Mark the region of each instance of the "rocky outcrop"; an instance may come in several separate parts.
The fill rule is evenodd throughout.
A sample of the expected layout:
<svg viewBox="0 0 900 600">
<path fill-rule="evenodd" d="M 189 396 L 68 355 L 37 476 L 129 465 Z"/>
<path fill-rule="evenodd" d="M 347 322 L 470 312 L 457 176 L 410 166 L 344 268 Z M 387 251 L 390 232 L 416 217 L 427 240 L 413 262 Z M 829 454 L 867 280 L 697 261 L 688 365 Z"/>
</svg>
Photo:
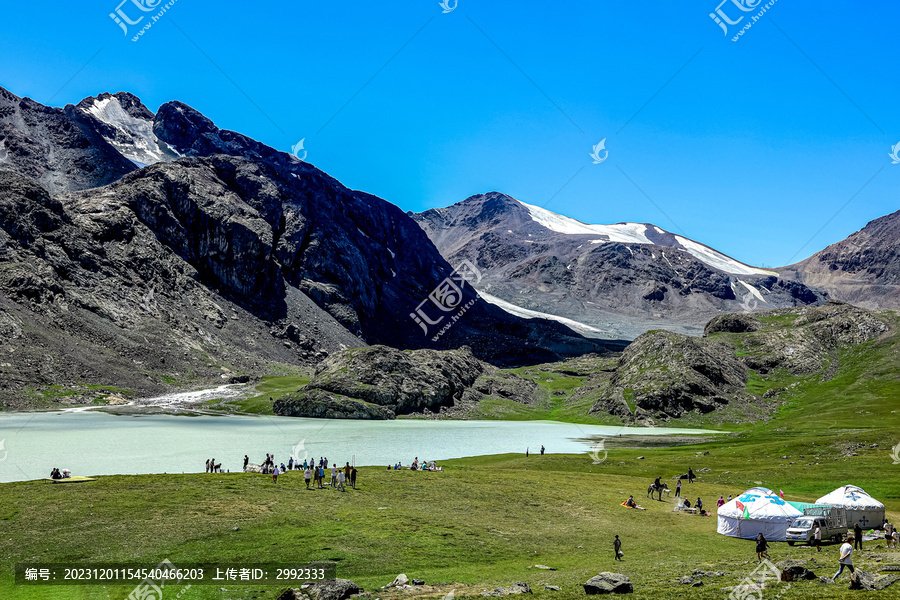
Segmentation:
<svg viewBox="0 0 900 600">
<path fill-rule="evenodd" d="M 666 331 L 651 331 L 639 337 L 623 352 L 611 375 L 591 380 L 575 393 L 576 397 L 597 398 L 590 412 L 615 414 L 628 422 L 651 422 L 728 409 L 741 414 L 740 420 L 769 415 L 777 405 L 769 400 L 778 396 L 778 390 L 768 390 L 761 398 L 746 391 L 750 371 L 762 376 L 781 370 L 799 376 L 818 374 L 824 380 L 830 379 L 838 371 L 842 351 L 885 335 L 891 331 L 891 321 L 887 316 L 839 302 L 830 301 L 822 306 L 778 310 L 764 313 L 725 315 L 715 318 L 705 327 L 705 338 L 693 338 Z"/>
<path fill-rule="evenodd" d="M 305 590 L 312 600 L 346 600 L 355 594 L 360 594 L 363 590 L 351 580 L 336 578 L 313 583 Z"/>
<path fill-rule="evenodd" d="M 319 390 L 301 391 L 277 398 L 273 406 L 273 410 L 277 415 L 314 418 L 377 420 L 396 419 L 396 413 L 391 406 L 379 406 L 359 400 Z"/>
<path fill-rule="evenodd" d="M 728 396 L 740 393 L 745 386 L 747 377 L 746 367 L 733 355 L 730 347 L 724 345 L 665 331 L 651 331 L 639 337 L 625 350 L 609 383 L 605 397 L 595 404 L 591 412 L 606 412 L 630 419 L 637 419 L 648 416 L 658 418 L 679 418 L 690 412 L 709 413 L 728 403 Z"/>
<path fill-rule="evenodd" d="M 587 595 L 608 594 L 620 594 L 633 593 L 633 586 L 629 578 L 622 574 L 607 572 L 602 572 L 586 581 L 583 585 L 585 591 Z"/>
<path fill-rule="evenodd" d="M 371 346 L 345 350 L 332 355 L 319 367 L 310 383 L 299 391 L 278 400 L 274 409 L 277 414 L 289 416 L 328 416 L 332 418 L 378 418 L 392 418 L 398 414 L 418 413 L 427 410 L 438 413 L 443 407 L 452 407 L 488 367 L 474 357 L 470 349 L 466 347 L 458 351 L 442 351 L 426 350 L 402 351 L 384 346 Z"/>
</svg>

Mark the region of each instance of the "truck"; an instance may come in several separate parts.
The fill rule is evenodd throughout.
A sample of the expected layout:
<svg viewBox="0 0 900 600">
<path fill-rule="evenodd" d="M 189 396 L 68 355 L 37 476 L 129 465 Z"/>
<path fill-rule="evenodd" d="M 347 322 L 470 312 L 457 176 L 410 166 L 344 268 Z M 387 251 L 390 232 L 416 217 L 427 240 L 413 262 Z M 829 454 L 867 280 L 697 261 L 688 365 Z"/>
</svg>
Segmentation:
<svg viewBox="0 0 900 600">
<path fill-rule="evenodd" d="M 829 506 L 812 506 L 804 509 L 803 516 L 797 518 L 786 531 L 786 540 L 791 547 L 797 543 L 813 544 L 815 539 L 815 527 L 820 527 L 822 540 L 841 541 L 848 533 L 846 513 L 845 509 Z"/>
</svg>

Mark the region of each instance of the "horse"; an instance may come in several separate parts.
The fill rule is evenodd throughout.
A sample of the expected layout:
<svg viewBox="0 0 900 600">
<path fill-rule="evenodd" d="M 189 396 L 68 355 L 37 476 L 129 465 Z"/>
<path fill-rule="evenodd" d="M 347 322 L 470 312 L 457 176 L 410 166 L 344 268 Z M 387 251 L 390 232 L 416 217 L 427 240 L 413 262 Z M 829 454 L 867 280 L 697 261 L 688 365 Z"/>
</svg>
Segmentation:
<svg viewBox="0 0 900 600">
<path fill-rule="evenodd" d="M 661 483 L 658 487 L 655 483 L 651 483 L 648 489 L 647 493 L 647 497 L 652 497 L 653 493 L 658 493 L 658 500 L 661 501 L 662 497 L 662 493 L 665 492 L 669 496 L 671 492 L 666 483 Z"/>
</svg>

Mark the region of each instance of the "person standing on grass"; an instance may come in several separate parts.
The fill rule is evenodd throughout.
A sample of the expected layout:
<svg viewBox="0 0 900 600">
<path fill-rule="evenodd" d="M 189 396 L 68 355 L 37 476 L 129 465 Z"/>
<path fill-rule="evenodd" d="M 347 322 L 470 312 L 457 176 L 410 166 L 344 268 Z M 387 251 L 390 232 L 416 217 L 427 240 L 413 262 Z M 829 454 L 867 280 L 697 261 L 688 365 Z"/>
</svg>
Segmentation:
<svg viewBox="0 0 900 600">
<path fill-rule="evenodd" d="M 530 456 L 529 455 L 529 449 L 527 446 L 526 451 L 526 457 Z"/>
<path fill-rule="evenodd" d="M 337 469 L 336 465 L 332 465 L 331 468 L 331 480 L 330 482 L 332 487 L 334 488 L 336 484 L 338 468 Z"/>
<path fill-rule="evenodd" d="M 244 471 L 247 467 L 249 463 L 249 459 L 248 455 L 245 454 L 243 464 Z"/>
<path fill-rule="evenodd" d="M 814 534 L 815 545 L 818 552 L 821 552 L 821 529 L 819 524 L 817 523 L 815 527 Z"/>
<path fill-rule="evenodd" d="M 354 489 L 356 489 L 357 470 L 355 467 L 351 467 L 350 476 L 350 486 Z"/>
<path fill-rule="evenodd" d="M 325 469 L 323 465 L 318 468 L 319 480 L 319 489 L 324 489 L 324 487 Z"/>
<path fill-rule="evenodd" d="M 677 482 L 675 493 L 675 497 L 679 497 L 681 496 L 682 482 L 680 478 Z"/>
<path fill-rule="evenodd" d="M 758 562 L 761 563 L 763 558 L 768 559 L 768 543 L 763 534 L 759 533 L 757 538 L 756 545 L 756 550 L 758 558 Z"/>
<path fill-rule="evenodd" d="M 308 465 L 304 468 L 304 478 L 306 486 L 306 490 L 310 488 L 310 482 L 312 477 L 312 473 L 311 470 Z"/>
<path fill-rule="evenodd" d="M 889 548 L 891 547 L 893 527 L 893 525 L 885 518 L 883 526 L 884 534 L 886 542 L 886 546 Z"/>
<path fill-rule="evenodd" d="M 690 467 L 689 466 L 688 477 L 689 483 L 693 483 L 694 479 L 696 478 L 694 473 Z"/>
<path fill-rule="evenodd" d="M 621 561 L 621 542 L 618 535 L 616 535 L 613 543 L 615 555 L 615 560 Z"/>
<path fill-rule="evenodd" d="M 275 466 L 273 470 L 273 483 L 277 483 L 277 479 L 279 474 L 279 467 Z"/>
<path fill-rule="evenodd" d="M 540 454 L 542 457 L 545 453 L 545 448 L 542 444 L 541 446 Z"/>
<path fill-rule="evenodd" d="M 345 477 L 345 480 L 349 482 L 351 467 L 349 463 L 349 461 L 348 460 L 343 468 Z"/>
<path fill-rule="evenodd" d="M 863 534 L 859 521 L 854 526 L 854 549 L 859 548 L 857 549 L 862 550 L 862 538 Z"/>
<path fill-rule="evenodd" d="M 337 475 L 337 488 L 344 492 L 345 490 L 345 483 L 346 477 L 344 471 L 340 470 Z"/>
<path fill-rule="evenodd" d="M 849 568 L 851 580 L 855 581 L 855 571 L 852 562 L 852 556 L 854 549 L 850 542 L 854 542 L 854 536 L 850 535 L 840 549 L 839 569 L 835 575 L 831 578 L 833 582 L 843 572 L 845 567 Z"/>
<path fill-rule="evenodd" d="M 287 464 L 288 470 L 293 470 L 294 466 L 294 463 L 292 455 L 289 459 L 288 466 Z"/>
</svg>

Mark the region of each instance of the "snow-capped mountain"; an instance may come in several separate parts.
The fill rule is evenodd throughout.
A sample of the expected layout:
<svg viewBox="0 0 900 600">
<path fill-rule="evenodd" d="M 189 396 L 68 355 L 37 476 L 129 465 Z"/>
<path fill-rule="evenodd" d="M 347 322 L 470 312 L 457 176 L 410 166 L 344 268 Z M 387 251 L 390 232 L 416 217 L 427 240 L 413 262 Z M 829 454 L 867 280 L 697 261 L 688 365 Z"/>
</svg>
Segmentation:
<svg viewBox="0 0 900 600">
<path fill-rule="evenodd" d="M 496 192 L 471 197 L 452 206 L 412 215 L 451 264 L 466 258 L 476 264 L 484 275 L 478 290 L 524 310 L 553 315 L 582 324 L 585 335 L 631 339 L 649 329 L 664 328 L 699 334 L 707 320 L 722 312 L 762 310 L 823 302 L 825 295 L 798 282 L 781 279 L 776 271 L 749 266 L 704 244 L 645 223 L 587 224 Z"/>
<path fill-rule="evenodd" d="M 93 118 L 92 127 L 124 156 L 141 167 L 159 162 L 175 160 L 181 155 L 168 144 L 160 140 L 153 131 L 154 114 L 143 105 L 138 98 L 127 92 L 120 92 L 116 94 L 103 93 L 96 97 L 86 98 L 75 107 L 89 119 Z"/>
<path fill-rule="evenodd" d="M 650 244 L 678 248 L 685 251 L 711 267 L 727 273 L 739 275 L 762 275 L 766 276 L 777 275 L 776 272 L 753 267 L 740 262 L 705 245 L 661 229 L 655 225 L 643 223 L 619 223 L 607 225 L 586 224 L 571 218 L 551 212 L 543 208 L 517 201 L 526 208 L 534 221 L 552 231 L 563 234 L 600 236 L 599 239 L 590 239 L 591 244 L 615 242 L 638 244 Z"/>
</svg>

